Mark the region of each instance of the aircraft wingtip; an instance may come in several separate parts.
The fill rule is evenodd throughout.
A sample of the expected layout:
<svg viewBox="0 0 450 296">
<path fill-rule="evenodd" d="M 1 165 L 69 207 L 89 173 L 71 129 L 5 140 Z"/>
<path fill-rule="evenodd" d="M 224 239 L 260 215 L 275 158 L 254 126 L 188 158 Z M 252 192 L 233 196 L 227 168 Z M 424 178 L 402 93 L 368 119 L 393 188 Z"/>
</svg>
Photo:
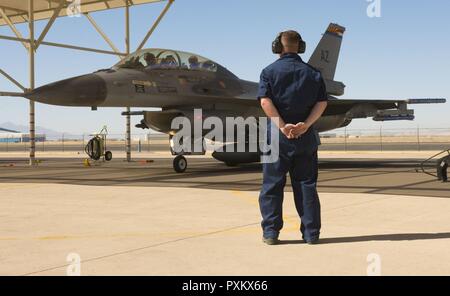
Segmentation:
<svg viewBox="0 0 450 296">
<path fill-rule="evenodd" d="M 410 104 L 443 104 L 447 102 L 446 98 L 423 98 L 419 99 L 410 99 L 406 101 Z"/>
</svg>

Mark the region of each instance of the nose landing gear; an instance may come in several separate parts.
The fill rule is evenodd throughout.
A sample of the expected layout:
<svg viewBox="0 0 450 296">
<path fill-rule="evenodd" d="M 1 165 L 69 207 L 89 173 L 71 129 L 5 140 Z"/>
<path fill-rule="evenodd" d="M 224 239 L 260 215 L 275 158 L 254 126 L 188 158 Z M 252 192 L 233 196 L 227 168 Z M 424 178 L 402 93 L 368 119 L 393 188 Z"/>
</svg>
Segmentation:
<svg viewBox="0 0 450 296">
<path fill-rule="evenodd" d="M 179 155 L 175 157 L 173 161 L 173 166 L 174 170 L 178 173 L 183 173 L 186 171 L 187 167 L 187 160 L 183 155 Z"/>
<path fill-rule="evenodd" d="M 173 161 L 173 167 L 176 173 L 183 173 L 187 170 L 188 164 L 187 160 L 185 156 L 190 155 L 205 155 L 206 151 L 205 149 L 206 145 L 204 139 L 193 140 L 190 149 L 182 149 L 181 152 L 177 149 L 175 149 L 175 145 L 180 145 L 176 147 L 181 147 L 185 148 L 183 142 L 183 138 L 178 139 L 179 143 L 175 143 L 174 136 L 170 135 L 170 146 L 171 154 L 175 157 Z M 197 141 L 201 141 L 202 145 L 202 152 L 185 152 L 188 151 L 193 151 L 196 143 L 200 143 Z"/>
</svg>

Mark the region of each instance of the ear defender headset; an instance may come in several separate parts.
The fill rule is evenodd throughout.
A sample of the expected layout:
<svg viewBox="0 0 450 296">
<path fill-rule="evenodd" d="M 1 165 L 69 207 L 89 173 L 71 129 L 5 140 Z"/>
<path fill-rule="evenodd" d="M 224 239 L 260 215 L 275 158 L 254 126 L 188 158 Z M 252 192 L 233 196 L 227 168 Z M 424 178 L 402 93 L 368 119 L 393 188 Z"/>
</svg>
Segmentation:
<svg viewBox="0 0 450 296">
<path fill-rule="evenodd" d="M 281 32 L 281 34 L 280 32 L 274 41 L 273 40 L 272 47 L 272 52 L 275 54 L 281 54 L 283 50 L 282 39 L 282 37 L 285 32 Z M 299 41 L 298 48 L 298 53 L 301 54 L 305 53 L 306 49 L 306 45 L 305 41 L 303 41 L 301 36 L 297 31 L 296 33 L 298 36 Z"/>
</svg>

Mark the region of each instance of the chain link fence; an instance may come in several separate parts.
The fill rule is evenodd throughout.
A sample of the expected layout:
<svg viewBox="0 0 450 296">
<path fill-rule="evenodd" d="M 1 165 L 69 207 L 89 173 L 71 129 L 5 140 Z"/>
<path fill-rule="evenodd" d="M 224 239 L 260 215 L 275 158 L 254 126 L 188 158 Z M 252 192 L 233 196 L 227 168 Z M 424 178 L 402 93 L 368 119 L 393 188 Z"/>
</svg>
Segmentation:
<svg viewBox="0 0 450 296">
<path fill-rule="evenodd" d="M 426 128 L 404 129 L 353 129 L 345 128 L 326 133 L 321 134 L 322 145 L 320 149 L 331 151 L 441 151 L 450 148 L 450 128 Z"/>
<path fill-rule="evenodd" d="M 428 128 L 406 129 L 381 129 L 341 129 L 321 134 L 321 138 L 322 144 L 320 149 L 324 151 L 441 151 L 450 148 L 450 128 Z M 37 152 L 77 152 L 84 153 L 85 147 L 87 143 L 93 136 L 88 134 L 76 135 L 63 133 L 58 135 L 47 135 L 41 134 L 37 136 L 36 149 Z M 132 134 L 132 152 L 146 152 L 169 151 L 169 136 L 157 134 Z M 28 135 L 4 135 L 0 134 L 0 152 L 28 152 L 30 145 Z M 126 146 L 125 134 L 108 134 L 107 139 L 107 149 L 113 152 L 126 152 Z"/>
<path fill-rule="evenodd" d="M 63 133 L 59 135 L 51 135 L 39 134 L 36 138 L 36 152 L 77 152 L 84 153 L 88 141 L 93 138 L 93 135 L 86 134 L 76 135 Z M 135 152 L 143 152 L 168 151 L 169 147 L 169 135 L 147 134 L 132 135 L 132 144 L 131 149 Z M 2 136 L 0 133 L 0 152 L 25 152 L 29 151 L 30 145 L 29 139 L 27 135 L 19 135 L 21 134 Z M 125 134 L 108 134 L 106 143 L 107 149 L 113 152 L 126 152 L 126 145 Z"/>
</svg>

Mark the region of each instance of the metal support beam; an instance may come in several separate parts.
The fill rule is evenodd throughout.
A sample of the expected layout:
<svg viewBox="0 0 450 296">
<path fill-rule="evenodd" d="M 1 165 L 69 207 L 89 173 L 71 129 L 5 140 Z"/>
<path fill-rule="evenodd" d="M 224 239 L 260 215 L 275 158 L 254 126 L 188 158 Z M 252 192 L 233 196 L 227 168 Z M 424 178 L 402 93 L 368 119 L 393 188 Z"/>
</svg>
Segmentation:
<svg viewBox="0 0 450 296">
<path fill-rule="evenodd" d="M 58 43 L 41 41 L 41 45 L 42 45 L 57 47 L 76 50 L 83 51 L 98 53 L 103 54 L 115 55 L 117 56 L 124 57 L 128 55 L 125 53 L 118 52 L 118 53 L 111 51 L 96 49 L 90 48 L 71 45 Z M 0 35 L 0 39 L 11 41 L 16 41 L 30 43 L 30 39 L 12 37 L 8 36 Z"/>
<path fill-rule="evenodd" d="M 24 93 L 12 92 L 8 92 L 0 91 L 0 96 L 13 97 L 24 97 L 25 94 Z"/>
<path fill-rule="evenodd" d="M 126 56 L 126 54 L 124 53 L 110 51 L 97 49 L 90 48 L 77 46 L 64 44 L 59 43 L 49 42 L 42 41 L 41 44 L 43 45 L 57 47 L 82 51 L 92 52 L 97 53 L 113 55 L 120 56 Z"/>
<path fill-rule="evenodd" d="M 141 43 L 138 47 L 137 50 L 141 50 L 145 45 L 148 40 L 155 30 L 165 15 L 168 11 L 172 4 L 173 4 L 174 0 L 168 0 L 168 2 L 167 4 L 155 22 L 146 35 Z"/>
<path fill-rule="evenodd" d="M 64 0 L 60 0 L 59 2 L 59 6 L 55 9 L 53 14 L 51 18 L 49 20 L 46 26 L 40 35 L 35 45 L 35 49 L 36 51 L 41 44 L 43 40 L 53 25 L 56 19 L 64 6 Z"/>
<path fill-rule="evenodd" d="M 12 37 L 10 36 L 0 35 L 0 39 L 4 40 L 13 41 L 29 43 L 31 41 L 28 39 L 24 38 Z M 28 49 L 28 44 L 27 47 Z"/>
<path fill-rule="evenodd" d="M 3 8 L 0 8 L 0 13 L 1 17 L 2 17 L 13 32 L 16 36 L 18 38 L 23 38 L 20 32 L 21 31 L 18 31 L 16 27 L 10 19 L 5 12 Z M 22 42 L 23 46 L 27 49 L 28 49 L 28 44 L 24 42 Z"/>
<path fill-rule="evenodd" d="M 28 0 L 28 11 L 29 15 L 28 19 L 29 35 L 30 40 L 28 54 L 29 52 L 29 73 L 30 85 L 29 89 L 32 90 L 35 88 L 35 54 L 34 17 L 34 0 Z M 35 103 L 33 100 L 29 100 L 29 122 L 30 144 L 30 165 L 33 166 L 36 164 L 35 155 Z"/>
<path fill-rule="evenodd" d="M 90 14 L 86 13 L 85 12 L 85 16 L 89 21 L 95 29 L 102 37 L 108 44 L 112 49 L 114 52 L 118 53 L 120 52 L 116 46 L 115 46 L 111 40 L 98 25 L 95 21 Z"/>
<path fill-rule="evenodd" d="M 129 113 L 126 117 L 126 157 L 128 162 L 131 162 L 131 117 L 129 114 L 131 111 L 131 107 L 127 107 L 125 111 Z M 130 52 L 130 16 L 129 5 L 128 0 L 126 0 L 125 13 L 125 35 L 126 53 L 129 54 Z"/>
<path fill-rule="evenodd" d="M 7 78 L 9 80 L 23 91 L 27 90 L 26 89 L 26 88 L 16 80 L 7 73 L 1 69 L 0 70 L 0 74 Z"/>
</svg>

